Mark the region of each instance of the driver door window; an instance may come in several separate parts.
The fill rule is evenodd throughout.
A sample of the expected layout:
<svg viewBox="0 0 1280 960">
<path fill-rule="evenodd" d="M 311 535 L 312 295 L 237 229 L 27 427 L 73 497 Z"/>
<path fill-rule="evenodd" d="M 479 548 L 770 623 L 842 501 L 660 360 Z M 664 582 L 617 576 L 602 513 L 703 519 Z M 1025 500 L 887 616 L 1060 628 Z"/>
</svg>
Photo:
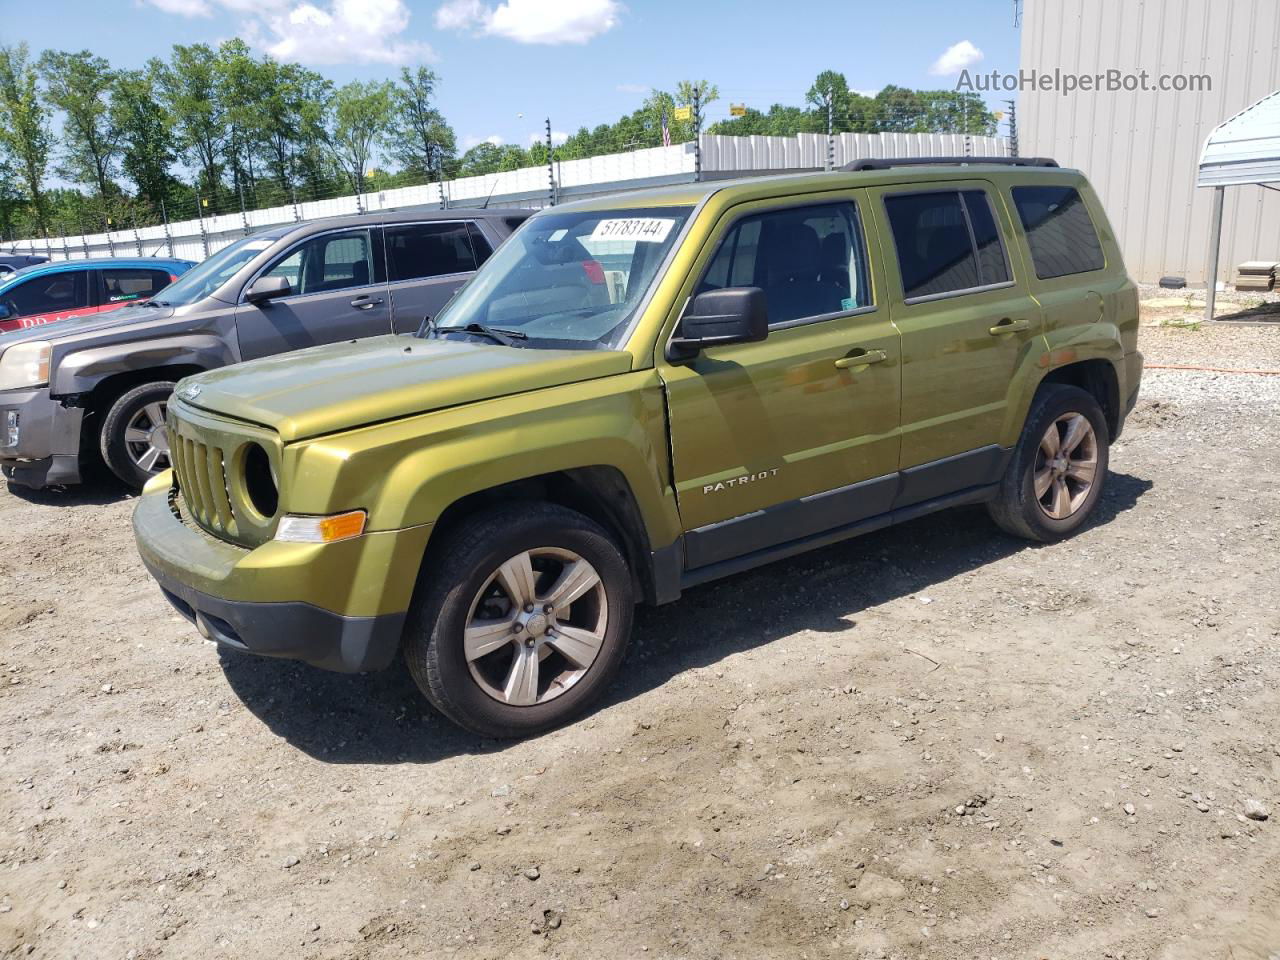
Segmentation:
<svg viewBox="0 0 1280 960">
<path fill-rule="evenodd" d="M 771 329 L 869 307 L 871 302 L 864 249 L 855 206 L 851 203 L 833 203 L 744 217 L 733 226 L 720 245 L 696 293 L 731 287 L 760 287 L 766 294 Z"/>
<path fill-rule="evenodd" d="M 354 231 L 347 233 L 322 235 L 304 242 L 271 267 L 263 276 L 283 277 L 289 280 L 295 295 L 305 295 L 370 285 L 372 257 L 368 231 Z"/>
<path fill-rule="evenodd" d="M 4 293 L 4 302 L 11 312 L 0 329 L 9 330 L 48 323 L 60 318 L 91 312 L 87 271 L 71 270 L 47 274 L 31 278 L 12 287 Z"/>
</svg>

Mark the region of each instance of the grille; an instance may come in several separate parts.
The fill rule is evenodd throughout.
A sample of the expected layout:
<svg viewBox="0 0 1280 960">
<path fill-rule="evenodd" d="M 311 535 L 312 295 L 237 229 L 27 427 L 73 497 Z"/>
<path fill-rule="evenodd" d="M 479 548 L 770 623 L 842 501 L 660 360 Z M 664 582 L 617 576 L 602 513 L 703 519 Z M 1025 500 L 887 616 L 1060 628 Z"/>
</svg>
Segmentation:
<svg viewBox="0 0 1280 960">
<path fill-rule="evenodd" d="M 222 449 L 171 432 L 171 455 L 183 499 L 192 518 L 207 529 L 233 538 L 238 536 L 239 530 L 231 504 L 227 483 L 225 455 Z"/>
</svg>

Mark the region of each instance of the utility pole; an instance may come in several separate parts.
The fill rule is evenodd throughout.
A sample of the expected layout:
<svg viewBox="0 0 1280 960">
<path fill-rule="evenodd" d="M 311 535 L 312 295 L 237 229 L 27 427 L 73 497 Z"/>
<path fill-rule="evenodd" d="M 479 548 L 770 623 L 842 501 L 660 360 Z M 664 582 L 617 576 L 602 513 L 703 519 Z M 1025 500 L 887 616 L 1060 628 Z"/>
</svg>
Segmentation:
<svg viewBox="0 0 1280 960">
<path fill-rule="evenodd" d="M 165 204 L 162 196 L 160 202 L 167 254 L 170 258 L 174 256 L 172 239 Z"/>
<path fill-rule="evenodd" d="M 826 149 L 825 170 L 829 172 L 834 168 L 833 114 L 833 108 L 834 94 L 833 89 L 829 87 L 827 91 L 826 100 L 827 135 Z"/>
<path fill-rule="evenodd" d="M 243 182 L 239 181 L 237 184 L 239 196 L 240 208 L 242 216 L 243 234 L 246 236 L 250 233 L 244 194 Z"/>
<path fill-rule="evenodd" d="M 135 241 L 136 250 L 139 257 L 143 257 L 143 246 L 137 224 L 136 213 L 131 215 L 132 229 Z"/>
<path fill-rule="evenodd" d="M 1009 112 L 1009 128 L 1010 150 L 1011 156 L 1015 158 L 1019 156 L 1018 132 L 1016 109 L 1016 101 L 1012 99 L 1006 101 Z"/>
<path fill-rule="evenodd" d="M 196 196 L 197 203 L 196 207 L 199 224 L 203 254 L 206 259 L 209 255 L 209 247 L 208 236 L 205 228 L 202 210 L 203 201 L 197 191 Z"/>
<path fill-rule="evenodd" d="M 296 184 L 291 181 L 290 186 L 291 193 L 293 214 L 295 222 L 300 222 L 301 219 L 297 196 Z"/>
<path fill-rule="evenodd" d="M 109 251 L 109 255 L 113 257 L 116 255 L 113 239 L 111 235 L 111 229 L 112 223 L 110 217 L 106 217 L 106 234 Z"/>
<path fill-rule="evenodd" d="M 556 185 L 554 163 L 552 153 L 552 136 L 551 123 L 549 117 L 545 120 L 545 128 L 547 159 L 547 165 L 549 181 L 549 206 L 556 206 Z"/>
<path fill-rule="evenodd" d="M 701 114 L 701 102 L 702 94 L 701 83 L 693 86 L 693 102 L 692 107 L 693 113 L 695 181 L 701 181 L 701 150 L 700 146 Z"/>
</svg>

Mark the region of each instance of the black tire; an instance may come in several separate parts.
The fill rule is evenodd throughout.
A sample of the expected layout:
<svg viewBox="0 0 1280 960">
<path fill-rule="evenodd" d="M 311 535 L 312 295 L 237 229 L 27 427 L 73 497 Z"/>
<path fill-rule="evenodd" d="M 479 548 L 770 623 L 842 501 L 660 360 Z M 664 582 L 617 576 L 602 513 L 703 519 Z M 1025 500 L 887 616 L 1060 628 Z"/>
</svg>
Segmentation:
<svg viewBox="0 0 1280 960">
<path fill-rule="evenodd" d="M 404 653 L 413 679 L 434 706 L 461 727 L 486 737 L 505 738 L 531 736 L 560 725 L 581 714 L 606 689 L 620 668 L 630 636 L 634 603 L 632 580 L 624 555 L 607 532 L 590 518 L 558 505 L 531 501 L 495 507 L 477 514 L 452 531 L 432 553 L 421 571 L 405 634 Z M 575 682 L 552 699 L 523 707 L 501 702 L 484 690 L 467 663 L 462 637 L 474 602 L 502 564 L 523 552 L 549 548 L 569 551 L 588 561 L 598 575 L 608 607 L 603 639 L 595 658 Z M 494 656 L 502 656 L 506 646 L 496 649 Z"/>
<path fill-rule="evenodd" d="M 141 490 L 147 481 L 170 465 L 167 455 L 157 462 L 156 469 L 145 470 L 132 453 L 125 434 L 130 422 L 149 405 L 157 403 L 164 407 L 175 388 L 173 381 L 157 381 L 143 384 L 128 391 L 113 402 L 103 418 L 99 436 L 99 445 L 103 460 L 113 474 L 133 490 Z"/>
<path fill-rule="evenodd" d="M 1103 491 L 1109 460 L 1109 432 L 1103 411 L 1094 397 L 1080 388 L 1063 384 L 1048 384 L 1041 387 L 1033 400 L 1023 430 L 995 499 L 988 503 L 988 510 L 995 523 L 1008 534 L 1039 542 L 1054 542 L 1073 535 L 1088 521 Z M 1059 520 L 1050 515 L 1035 494 L 1034 480 L 1042 441 L 1051 425 L 1070 414 L 1079 414 L 1086 418 L 1092 428 L 1096 444 L 1096 464 L 1093 481 L 1082 501 L 1069 516 Z"/>
</svg>

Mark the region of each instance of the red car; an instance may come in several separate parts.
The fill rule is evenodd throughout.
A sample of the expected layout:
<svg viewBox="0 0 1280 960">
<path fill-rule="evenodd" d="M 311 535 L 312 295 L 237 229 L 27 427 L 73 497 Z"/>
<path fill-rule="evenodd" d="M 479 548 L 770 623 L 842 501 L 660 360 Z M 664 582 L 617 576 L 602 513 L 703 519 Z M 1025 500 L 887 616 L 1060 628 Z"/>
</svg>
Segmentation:
<svg viewBox="0 0 1280 960">
<path fill-rule="evenodd" d="M 71 317 L 102 312 L 145 301 L 150 298 L 193 266 L 191 261 L 168 258 L 103 258 L 53 262 L 25 268 L 7 276 L 0 283 L 0 332 L 29 328 Z"/>
</svg>

